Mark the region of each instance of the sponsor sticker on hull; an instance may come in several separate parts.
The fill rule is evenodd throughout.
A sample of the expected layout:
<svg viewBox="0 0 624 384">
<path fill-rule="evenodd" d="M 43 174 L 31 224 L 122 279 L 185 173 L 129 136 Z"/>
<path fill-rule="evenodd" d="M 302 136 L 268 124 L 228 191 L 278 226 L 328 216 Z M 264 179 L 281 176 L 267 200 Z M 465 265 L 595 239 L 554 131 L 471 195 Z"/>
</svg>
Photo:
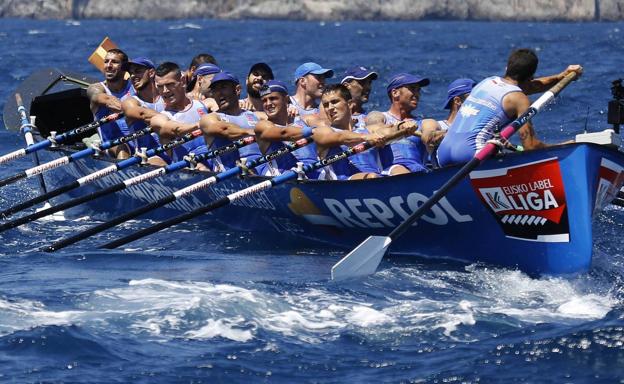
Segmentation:
<svg viewBox="0 0 624 384">
<path fill-rule="evenodd" d="M 528 241 L 549 242 L 569 242 L 570 238 L 566 199 L 559 163 L 556 158 L 553 158 L 512 167 L 480 171 L 473 171 L 470 175 L 472 187 L 482 201 L 494 215 L 507 237 Z"/>
<path fill-rule="evenodd" d="M 605 158 L 602 158 L 601 161 L 598 178 L 599 178 L 598 183 L 595 203 L 594 208 L 594 213 L 600 211 L 613 201 L 622 186 L 624 182 L 624 168 L 616 163 Z"/>
</svg>

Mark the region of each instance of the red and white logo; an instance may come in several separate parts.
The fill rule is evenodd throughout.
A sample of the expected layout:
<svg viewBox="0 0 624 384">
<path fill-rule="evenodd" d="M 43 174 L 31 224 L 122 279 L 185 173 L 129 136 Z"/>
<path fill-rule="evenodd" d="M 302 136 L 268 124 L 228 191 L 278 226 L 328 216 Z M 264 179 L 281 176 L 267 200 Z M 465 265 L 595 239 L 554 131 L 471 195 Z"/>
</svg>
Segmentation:
<svg viewBox="0 0 624 384">
<path fill-rule="evenodd" d="M 613 201 L 622 186 L 624 182 L 624 168 L 616 163 L 605 158 L 602 157 L 599 172 L 599 177 L 595 203 L 594 208 L 594 213 L 600 211 Z"/>
<path fill-rule="evenodd" d="M 552 158 L 518 166 L 498 169 L 471 172 L 470 177 L 473 188 L 482 201 L 486 204 L 497 219 L 507 237 L 531 241 L 548 242 L 569 242 L 569 227 L 565 194 L 559 164 L 556 158 Z"/>
</svg>

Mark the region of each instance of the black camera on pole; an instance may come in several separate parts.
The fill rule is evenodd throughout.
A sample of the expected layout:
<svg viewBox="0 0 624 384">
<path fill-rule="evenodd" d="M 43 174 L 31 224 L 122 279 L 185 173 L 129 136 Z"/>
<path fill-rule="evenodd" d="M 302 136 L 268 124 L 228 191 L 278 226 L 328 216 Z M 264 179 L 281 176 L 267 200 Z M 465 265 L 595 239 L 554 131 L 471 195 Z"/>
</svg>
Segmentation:
<svg viewBox="0 0 624 384">
<path fill-rule="evenodd" d="M 613 100 L 609 101 L 608 106 L 608 123 L 613 125 L 613 128 L 616 133 L 619 133 L 619 125 L 624 123 L 624 87 L 622 84 L 623 79 L 618 79 L 614 81 L 613 80 L 611 89 L 613 97 Z"/>
</svg>

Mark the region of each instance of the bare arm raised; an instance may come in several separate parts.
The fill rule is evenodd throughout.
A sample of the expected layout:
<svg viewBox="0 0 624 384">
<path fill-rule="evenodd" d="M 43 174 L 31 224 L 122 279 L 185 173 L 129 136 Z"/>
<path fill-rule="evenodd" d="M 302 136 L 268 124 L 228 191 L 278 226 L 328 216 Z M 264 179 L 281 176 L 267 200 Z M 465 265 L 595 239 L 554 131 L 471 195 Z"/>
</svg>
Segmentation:
<svg viewBox="0 0 624 384">
<path fill-rule="evenodd" d="M 100 83 L 95 83 L 90 85 L 87 89 L 87 96 L 90 101 L 90 106 L 93 113 L 94 113 L 102 106 L 109 108 L 113 112 L 121 112 L 122 110 L 121 101 L 117 97 L 107 94 L 104 86 Z"/>
<path fill-rule="evenodd" d="M 558 74 L 542 77 L 535 79 L 531 79 L 517 85 L 523 90 L 526 95 L 544 92 L 553 86 L 558 82 L 564 78 L 568 74 L 574 72 L 578 74 L 577 78 L 581 76 L 583 72 L 583 66 L 576 64 L 574 65 L 570 65 L 563 71 Z"/>
</svg>

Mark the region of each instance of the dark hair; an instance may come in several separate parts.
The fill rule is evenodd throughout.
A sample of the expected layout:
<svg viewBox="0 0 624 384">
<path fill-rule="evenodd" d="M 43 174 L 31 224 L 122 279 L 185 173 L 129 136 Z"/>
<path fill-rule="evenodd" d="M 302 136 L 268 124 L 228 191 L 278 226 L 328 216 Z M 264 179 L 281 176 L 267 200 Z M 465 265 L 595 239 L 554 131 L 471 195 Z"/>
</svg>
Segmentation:
<svg viewBox="0 0 624 384">
<path fill-rule="evenodd" d="M 324 90 L 323 91 L 322 95 L 324 96 L 324 95 L 329 93 L 334 92 L 338 93 L 345 101 L 349 101 L 352 99 L 351 94 L 347 87 L 342 84 L 338 83 L 336 84 L 330 84 L 326 85 Z"/>
<path fill-rule="evenodd" d="M 538 64 L 538 58 L 535 52 L 530 49 L 522 48 L 513 51 L 509 56 L 505 76 L 510 78 L 519 82 L 523 82 L 532 78 L 536 71 Z"/>
<path fill-rule="evenodd" d="M 180 68 L 177 63 L 169 62 L 162 62 L 156 69 L 155 75 L 160 77 L 164 76 L 172 72 L 175 72 L 177 76 L 181 76 L 181 72 Z"/>
<path fill-rule="evenodd" d="M 205 53 L 200 53 L 194 57 L 189 65 L 189 70 L 194 69 L 192 68 L 197 68 L 200 64 L 209 63 L 216 65 L 218 65 L 216 60 L 212 55 Z"/>
<path fill-rule="evenodd" d="M 124 64 L 128 62 L 128 57 L 126 53 L 120 49 L 116 48 L 112 48 L 114 49 L 111 49 L 106 52 L 107 54 L 111 53 L 122 56 L 121 57 L 121 60 Z"/>
</svg>

